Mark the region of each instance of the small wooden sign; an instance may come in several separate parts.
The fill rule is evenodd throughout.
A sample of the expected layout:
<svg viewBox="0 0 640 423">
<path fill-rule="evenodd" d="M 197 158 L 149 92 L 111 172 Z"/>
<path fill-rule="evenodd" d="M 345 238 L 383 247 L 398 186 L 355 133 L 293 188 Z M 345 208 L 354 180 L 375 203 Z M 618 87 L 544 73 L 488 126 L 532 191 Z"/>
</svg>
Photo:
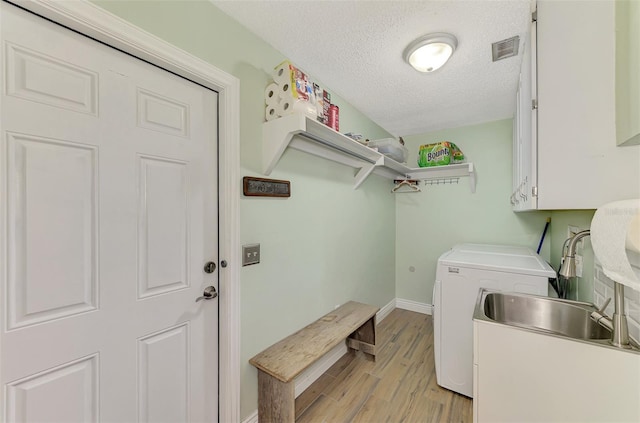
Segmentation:
<svg viewBox="0 0 640 423">
<path fill-rule="evenodd" d="M 243 177 L 243 192 L 245 196 L 281 197 L 290 197 L 291 193 L 290 186 L 290 181 L 250 177 Z"/>
</svg>

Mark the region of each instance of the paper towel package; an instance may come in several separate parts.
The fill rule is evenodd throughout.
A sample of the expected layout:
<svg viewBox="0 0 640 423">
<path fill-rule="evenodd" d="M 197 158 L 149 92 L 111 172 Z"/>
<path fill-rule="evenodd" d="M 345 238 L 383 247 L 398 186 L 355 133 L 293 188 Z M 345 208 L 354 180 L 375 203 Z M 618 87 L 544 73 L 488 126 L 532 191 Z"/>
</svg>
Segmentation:
<svg viewBox="0 0 640 423">
<path fill-rule="evenodd" d="M 265 90 L 265 102 L 267 106 L 265 110 L 265 120 L 268 121 L 297 112 L 303 113 L 307 116 L 334 128 L 338 131 L 338 106 L 332 104 L 330 94 L 316 83 L 310 81 L 306 74 L 286 59 L 273 69 L 272 75 L 274 82 L 268 85 Z"/>
<path fill-rule="evenodd" d="M 317 115 L 315 105 L 305 100 L 300 100 L 282 99 L 276 107 L 276 111 L 279 116 L 286 116 L 297 112 L 302 113 L 311 118 L 315 119 Z"/>
<path fill-rule="evenodd" d="M 281 98 L 293 97 L 294 99 L 311 100 L 311 95 L 313 95 L 313 85 L 308 79 L 307 75 L 288 61 L 284 61 L 276 67 L 272 75 L 275 83 L 281 87 Z"/>
<path fill-rule="evenodd" d="M 294 99 L 295 97 L 292 93 L 291 89 L 292 85 L 289 81 L 283 83 L 278 85 L 278 98 L 281 99 Z"/>
<path fill-rule="evenodd" d="M 285 60 L 274 68 L 272 75 L 273 80 L 276 84 L 280 85 L 286 82 L 291 82 L 290 69 L 290 62 Z"/>
<path fill-rule="evenodd" d="M 273 106 L 277 104 L 279 100 L 279 93 L 280 89 L 278 85 L 274 82 L 274 83 L 269 84 L 265 90 L 265 101 L 267 105 L 269 105 Z"/>
<path fill-rule="evenodd" d="M 640 290 L 640 272 L 632 268 L 629 258 L 629 254 L 640 254 L 640 198 L 609 203 L 597 209 L 592 221 L 590 232 L 592 246 L 595 255 L 601 264 L 604 274 L 613 281 L 621 283 L 636 290 Z"/>
<path fill-rule="evenodd" d="M 278 103 L 276 107 L 276 111 L 279 116 L 285 116 L 290 114 L 294 111 L 293 107 L 295 103 L 295 100 L 287 99 L 281 99 L 279 103 Z"/>
<path fill-rule="evenodd" d="M 277 109 L 277 104 L 273 105 L 267 105 L 265 109 L 265 117 L 266 121 L 270 121 L 278 117 Z"/>
</svg>

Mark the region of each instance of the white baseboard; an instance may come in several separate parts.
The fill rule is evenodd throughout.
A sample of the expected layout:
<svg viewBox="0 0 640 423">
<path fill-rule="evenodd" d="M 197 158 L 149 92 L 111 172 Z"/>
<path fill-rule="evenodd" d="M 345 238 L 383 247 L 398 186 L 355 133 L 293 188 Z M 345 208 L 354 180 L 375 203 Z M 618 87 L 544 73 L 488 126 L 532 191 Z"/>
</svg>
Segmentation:
<svg viewBox="0 0 640 423">
<path fill-rule="evenodd" d="M 396 298 L 396 307 L 399 308 L 424 314 L 433 315 L 433 305 L 424 303 L 422 303 L 411 300 Z"/>
<path fill-rule="evenodd" d="M 396 299 L 394 298 L 387 304 L 380 309 L 376 315 L 376 322 L 379 323 L 387 317 L 396 307 Z"/>
<path fill-rule="evenodd" d="M 321 358 L 315 363 L 298 376 L 295 380 L 295 396 L 297 397 L 323 374 L 345 354 L 347 353 L 348 349 L 345 342 L 337 346 Z M 393 299 L 380 309 L 376 315 L 376 321 L 378 324 L 392 312 L 396 307 L 424 313 L 431 314 L 429 305 L 406 300 Z M 258 414 L 257 409 L 241 422 L 244 423 L 258 423 Z M 405 305 L 409 303 L 414 304 L 414 309 L 403 306 L 397 305 L 397 301 L 403 301 Z M 429 306 L 429 311 L 420 311 Z"/>
</svg>

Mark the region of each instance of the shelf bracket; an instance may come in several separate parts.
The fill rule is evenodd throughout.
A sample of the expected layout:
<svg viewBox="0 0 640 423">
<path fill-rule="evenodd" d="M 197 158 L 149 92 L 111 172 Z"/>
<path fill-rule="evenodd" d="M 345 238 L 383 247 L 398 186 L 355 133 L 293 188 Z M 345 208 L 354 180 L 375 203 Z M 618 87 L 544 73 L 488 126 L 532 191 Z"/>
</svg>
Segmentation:
<svg viewBox="0 0 640 423">
<path fill-rule="evenodd" d="M 355 181 L 354 190 L 359 188 L 361 185 L 377 166 L 380 166 L 384 164 L 384 158 L 380 157 L 375 163 L 365 163 L 363 167 L 356 173 L 355 177 Z"/>
<path fill-rule="evenodd" d="M 262 170 L 265 175 L 270 175 L 293 138 L 298 134 L 303 132 L 304 124 L 304 116 L 294 114 L 280 118 L 263 125 L 262 160 Z"/>
<path fill-rule="evenodd" d="M 477 178 L 475 169 L 473 163 L 468 163 L 469 169 L 469 177 L 470 189 L 471 193 L 475 193 L 476 191 L 476 178 Z"/>
</svg>

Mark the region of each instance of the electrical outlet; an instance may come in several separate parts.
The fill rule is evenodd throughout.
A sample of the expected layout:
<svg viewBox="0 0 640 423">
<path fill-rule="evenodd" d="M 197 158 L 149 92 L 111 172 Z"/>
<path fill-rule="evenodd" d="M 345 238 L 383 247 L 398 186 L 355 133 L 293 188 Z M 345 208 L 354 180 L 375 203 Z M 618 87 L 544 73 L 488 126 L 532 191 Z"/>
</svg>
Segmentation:
<svg viewBox="0 0 640 423">
<path fill-rule="evenodd" d="M 579 232 L 580 232 L 580 229 L 576 226 L 569 225 L 568 228 L 567 238 L 571 238 L 572 237 Z"/>
<path fill-rule="evenodd" d="M 260 244 L 249 244 L 242 246 L 242 266 L 246 266 L 260 263 Z"/>
<path fill-rule="evenodd" d="M 583 258 L 581 255 L 577 254 L 575 255 L 576 273 L 576 277 L 581 278 L 583 275 Z"/>
</svg>

